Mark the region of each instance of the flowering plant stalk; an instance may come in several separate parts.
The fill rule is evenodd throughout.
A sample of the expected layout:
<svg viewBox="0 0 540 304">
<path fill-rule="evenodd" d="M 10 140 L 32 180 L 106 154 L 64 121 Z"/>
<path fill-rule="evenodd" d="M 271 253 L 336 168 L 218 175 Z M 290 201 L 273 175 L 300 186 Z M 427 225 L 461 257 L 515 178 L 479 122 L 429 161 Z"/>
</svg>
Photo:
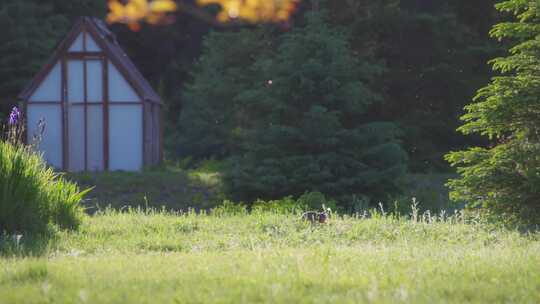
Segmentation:
<svg viewBox="0 0 540 304">
<path fill-rule="evenodd" d="M 11 111 L 8 118 L 7 127 L 5 130 L 6 141 L 12 144 L 23 144 L 24 125 L 21 113 L 18 107 L 14 106 Z"/>
<path fill-rule="evenodd" d="M 4 131 L 5 132 L 0 132 L 0 135 L 4 133 L 3 139 L 9 143 L 16 145 L 24 145 L 25 143 L 24 137 L 25 131 L 25 125 L 23 117 L 21 112 L 19 108 L 15 106 L 12 109 L 8 117 L 7 126 L 4 127 Z M 37 147 L 41 141 L 45 130 L 45 120 L 46 119 L 42 118 L 38 121 L 35 132 L 32 136 L 32 140 L 29 143 L 29 147 L 37 149 Z M 0 126 L 0 131 L 2 131 L 1 124 Z"/>
</svg>

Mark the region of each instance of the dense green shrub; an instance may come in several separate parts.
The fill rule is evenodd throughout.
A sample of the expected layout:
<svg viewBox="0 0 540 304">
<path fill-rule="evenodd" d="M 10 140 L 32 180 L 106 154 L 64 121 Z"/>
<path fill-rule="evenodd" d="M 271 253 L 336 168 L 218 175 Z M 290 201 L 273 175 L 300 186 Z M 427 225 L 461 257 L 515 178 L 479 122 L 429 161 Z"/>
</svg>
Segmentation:
<svg viewBox="0 0 540 304">
<path fill-rule="evenodd" d="M 47 167 L 41 156 L 34 152 L 30 148 L 20 144 L 14 144 L 6 142 L 0 140 L 0 231 L 13 232 L 43 232 L 50 223 L 61 228 L 73 229 L 78 227 L 84 214 L 79 204 L 87 191 L 79 191 L 77 185 L 67 181 L 61 177 L 51 169 Z"/>
<path fill-rule="evenodd" d="M 494 27 L 491 34 L 494 38 L 515 44 L 508 56 L 493 60 L 494 71 L 502 72 L 502 76 L 495 77 L 489 85 L 480 90 L 474 102 L 466 107 L 467 112 L 462 119 L 466 122 L 459 130 L 466 134 L 476 133 L 489 137 L 493 143 L 489 148 L 476 147 L 469 150 L 451 153 L 447 157 L 450 163 L 457 167 L 461 178 L 450 181 L 451 195 L 454 200 L 469 202 L 469 207 L 478 208 L 488 215 L 507 221 L 540 224 L 540 76 L 538 68 L 540 64 L 540 6 L 534 1 L 509 0 L 496 5 L 498 10 L 515 14 L 517 21 L 502 23 Z"/>
<path fill-rule="evenodd" d="M 260 198 L 267 200 L 293 195 L 298 196 L 307 191 L 317 191 L 340 202 L 340 206 L 350 210 L 349 202 L 354 195 L 365 195 L 375 204 L 384 199 L 386 195 L 399 192 L 398 180 L 406 171 L 407 156 L 400 143 L 401 131 L 398 126 L 390 122 L 379 121 L 367 114 L 370 106 L 384 100 L 375 85 L 384 69 L 382 65 L 365 56 L 355 55 L 352 51 L 347 33 L 329 24 L 323 12 L 306 15 L 306 26 L 295 28 L 281 37 L 275 55 L 259 57 L 249 70 L 253 75 L 252 84 L 238 94 L 234 100 L 240 105 L 242 116 L 250 119 L 249 123 L 243 124 L 239 137 L 242 143 L 240 153 L 235 153 L 230 160 L 230 168 L 224 176 L 224 183 L 230 195 L 236 200 L 251 201 Z"/>
<path fill-rule="evenodd" d="M 211 210 L 211 214 L 218 216 L 231 215 L 243 215 L 249 212 L 258 213 L 291 214 L 299 214 L 308 211 L 336 210 L 336 201 L 326 198 L 325 195 L 319 192 L 306 192 L 297 199 L 292 196 L 288 196 L 280 199 L 272 200 L 263 200 L 259 199 L 249 204 L 249 208 L 243 203 L 235 203 L 228 200 L 223 201 L 220 205 Z"/>
<path fill-rule="evenodd" d="M 301 213 L 307 210 L 308 208 L 307 206 L 296 200 L 293 197 L 289 196 L 278 200 L 272 200 L 268 201 L 258 200 L 254 202 L 251 208 L 252 212 L 259 213 L 267 213 L 267 212 L 279 214 L 296 214 Z"/>
<path fill-rule="evenodd" d="M 224 200 L 222 204 L 211 209 L 210 214 L 211 214 L 218 217 L 224 216 L 239 215 L 244 215 L 248 213 L 248 210 L 246 206 L 242 203 L 235 203 L 228 200 Z"/>
</svg>

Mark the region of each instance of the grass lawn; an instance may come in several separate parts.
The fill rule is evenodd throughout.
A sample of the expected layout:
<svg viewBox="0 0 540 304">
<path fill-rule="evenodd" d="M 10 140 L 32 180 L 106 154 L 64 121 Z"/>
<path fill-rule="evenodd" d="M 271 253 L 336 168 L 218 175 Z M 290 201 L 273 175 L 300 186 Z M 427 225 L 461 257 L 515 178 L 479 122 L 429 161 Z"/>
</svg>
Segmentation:
<svg viewBox="0 0 540 304">
<path fill-rule="evenodd" d="M 221 187 L 220 173 L 212 168 L 202 168 L 187 170 L 174 166 L 166 166 L 168 167 L 149 170 L 142 172 L 111 172 L 89 173 L 67 173 L 65 177 L 79 184 L 82 189 L 93 188 L 84 203 L 84 204 L 90 214 L 100 208 L 110 206 L 116 209 L 126 208 L 128 206 L 138 206 L 158 208 L 164 207 L 169 210 L 185 210 L 189 207 L 197 209 L 208 209 L 220 203 L 223 198 Z"/>
<path fill-rule="evenodd" d="M 432 218 L 424 218 L 414 221 L 377 215 L 369 219 L 351 218 L 333 219 L 330 224 L 313 226 L 300 220 L 295 215 L 263 214 L 246 214 L 215 216 L 190 214 L 178 215 L 162 212 L 131 211 L 123 213 L 108 210 L 88 218 L 78 232 L 60 232 L 51 239 L 32 239 L 24 235 L 21 247 L 4 243 L 3 255 L 0 259 L 0 303 L 324 303 L 510 303 L 540 303 L 540 240 L 537 234 L 526 235 L 515 232 L 488 228 L 480 224 L 465 224 L 458 217 L 443 221 Z"/>
</svg>

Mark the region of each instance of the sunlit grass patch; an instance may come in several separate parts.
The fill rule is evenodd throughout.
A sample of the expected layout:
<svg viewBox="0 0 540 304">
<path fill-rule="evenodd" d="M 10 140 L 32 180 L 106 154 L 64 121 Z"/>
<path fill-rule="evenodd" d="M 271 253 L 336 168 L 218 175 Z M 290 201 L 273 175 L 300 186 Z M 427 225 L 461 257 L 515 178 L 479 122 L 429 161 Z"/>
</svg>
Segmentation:
<svg viewBox="0 0 540 304">
<path fill-rule="evenodd" d="M 333 217 L 328 224 L 312 224 L 301 219 L 299 215 L 268 212 L 218 213 L 195 212 L 173 213 L 157 210 L 129 209 L 122 212 L 109 209 L 99 212 L 84 222 L 78 231 L 60 231 L 49 243 L 40 255 L 26 258 L 23 252 L 0 259 L 0 297 L 3 303 L 83 303 L 338 303 L 424 303 L 443 302 L 454 303 L 477 302 L 493 303 L 516 302 L 539 302 L 540 296 L 540 242 L 536 233 L 525 234 L 488 226 L 465 218 L 459 214 L 448 216 L 421 214 L 398 217 L 373 211 L 366 217 Z"/>
</svg>

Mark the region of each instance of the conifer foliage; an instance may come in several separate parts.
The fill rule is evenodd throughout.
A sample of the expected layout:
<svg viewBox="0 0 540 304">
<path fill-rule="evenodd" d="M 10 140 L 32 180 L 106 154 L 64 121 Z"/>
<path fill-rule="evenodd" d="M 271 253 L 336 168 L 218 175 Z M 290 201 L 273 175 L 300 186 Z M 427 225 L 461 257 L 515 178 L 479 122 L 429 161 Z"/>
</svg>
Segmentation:
<svg viewBox="0 0 540 304">
<path fill-rule="evenodd" d="M 324 12 L 309 13 L 305 27 L 298 27 L 283 35 L 275 43 L 261 44 L 262 39 L 253 39 L 252 34 L 243 33 L 229 34 L 214 34 L 212 40 L 219 44 L 226 41 L 215 36 L 228 37 L 231 50 L 241 45 L 243 50 L 250 49 L 252 53 L 234 57 L 237 62 L 234 71 L 221 70 L 222 64 L 207 65 L 212 56 L 203 55 L 199 71 L 194 76 L 195 80 L 186 93 L 190 102 L 185 105 L 183 120 L 185 125 L 184 134 L 190 134 L 189 126 L 206 126 L 206 134 L 220 134 L 222 142 L 232 139 L 237 144 L 231 151 L 230 167 L 225 177 L 226 185 L 234 199 L 249 201 L 259 198 L 267 199 L 290 195 L 299 195 L 307 191 L 318 191 L 344 201 L 356 194 L 379 199 L 397 190 L 397 180 L 405 170 L 406 155 L 397 139 L 401 132 L 394 124 L 383 122 L 372 122 L 366 113 L 369 106 L 383 99 L 371 86 L 384 70 L 381 65 L 367 58 L 356 56 L 351 50 L 347 35 L 342 31 L 329 25 L 324 18 Z M 223 49 L 207 45 L 207 50 Z M 250 41 L 251 49 L 242 42 Z M 230 143 L 226 147 L 234 146 Z"/>
<path fill-rule="evenodd" d="M 0 90 L 2 98 L 11 98 L 11 102 L 34 74 L 48 57 L 58 41 L 65 32 L 69 25 L 69 21 L 62 16 L 54 13 L 52 4 L 44 3 L 37 4 L 33 1 L 23 0 L 3 0 L 0 9 L 0 28 L 2 28 L 2 35 L 0 35 L 0 76 Z M 5 111 L 9 110 L 6 103 Z"/>
<path fill-rule="evenodd" d="M 238 97 L 240 93 L 250 88 L 255 78 L 254 72 L 251 67 L 258 57 L 265 56 L 270 56 L 273 45 L 273 38 L 272 31 L 266 28 L 245 29 L 235 32 L 212 32 L 205 39 L 203 45 L 203 53 L 196 65 L 193 74 L 193 81 L 186 86 L 182 96 L 185 101 L 180 118 L 180 126 L 176 138 L 170 141 L 169 146 L 177 154 L 185 157 L 206 158 L 214 157 L 225 158 L 238 151 L 240 136 L 239 131 L 249 118 L 244 115 L 243 107 L 239 102 Z"/>
<path fill-rule="evenodd" d="M 473 103 L 466 107 L 467 112 L 462 118 L 465 123 L 459 130 L 466 134 L 477 133 L 489 137 L 494 144 L 488 148 L 473 148 L 467 151 L 454 152 L 447 155 L 447 160 L 453 165 L 457 167 L 461 177 L 449 183 L 453 199 L 468 202 L 470 207 L 478 207 L 490 215 L 508 220 L 516 220 L 539 223 L 540 216 L 540 123 L 540 43 L 540 5 L 535 1 L 508 0 L 497 4 L 498 11 L 514 13 L 516 21 L 497 24 L 490 33 L 495 38 L 513 44 L 509 55 L 492 61 L 494 71 L 500 72 L 502 76 L 494 77 L 489 85 L 479 91 Z"/>
<path fill-rule="evenodd" d="M 243 92 L 238 98 L 249 116 L 258 118 L 245 130 L 243 153 L 232 158 L 232 167 L 227 179 L 229 188 L 237 199 L 274 198 L 286 195 L 298 195 L 306 191 L 318 191 L 347 203 L 355 193 L 379 199 L 397 190 L 396 180 L 405 170 L 406 155 L 396 139 L 400 132 L 393 123 L 373 122 L 364 115 L 371 104 L 381 101 L 382 97 L 371 89 L 372 84 L 383 71 L 382 66 L 369 60 L 355 56 L 351 50 L 347 34 L 325 22 L 323 14 L 315 12 L 308 15 L 306 26 L 294 29 L 283 37 L 275 56 L 269 58 L 261 57 L 254 65 L 258 79 L 253 87 Z"/>
</svg>

